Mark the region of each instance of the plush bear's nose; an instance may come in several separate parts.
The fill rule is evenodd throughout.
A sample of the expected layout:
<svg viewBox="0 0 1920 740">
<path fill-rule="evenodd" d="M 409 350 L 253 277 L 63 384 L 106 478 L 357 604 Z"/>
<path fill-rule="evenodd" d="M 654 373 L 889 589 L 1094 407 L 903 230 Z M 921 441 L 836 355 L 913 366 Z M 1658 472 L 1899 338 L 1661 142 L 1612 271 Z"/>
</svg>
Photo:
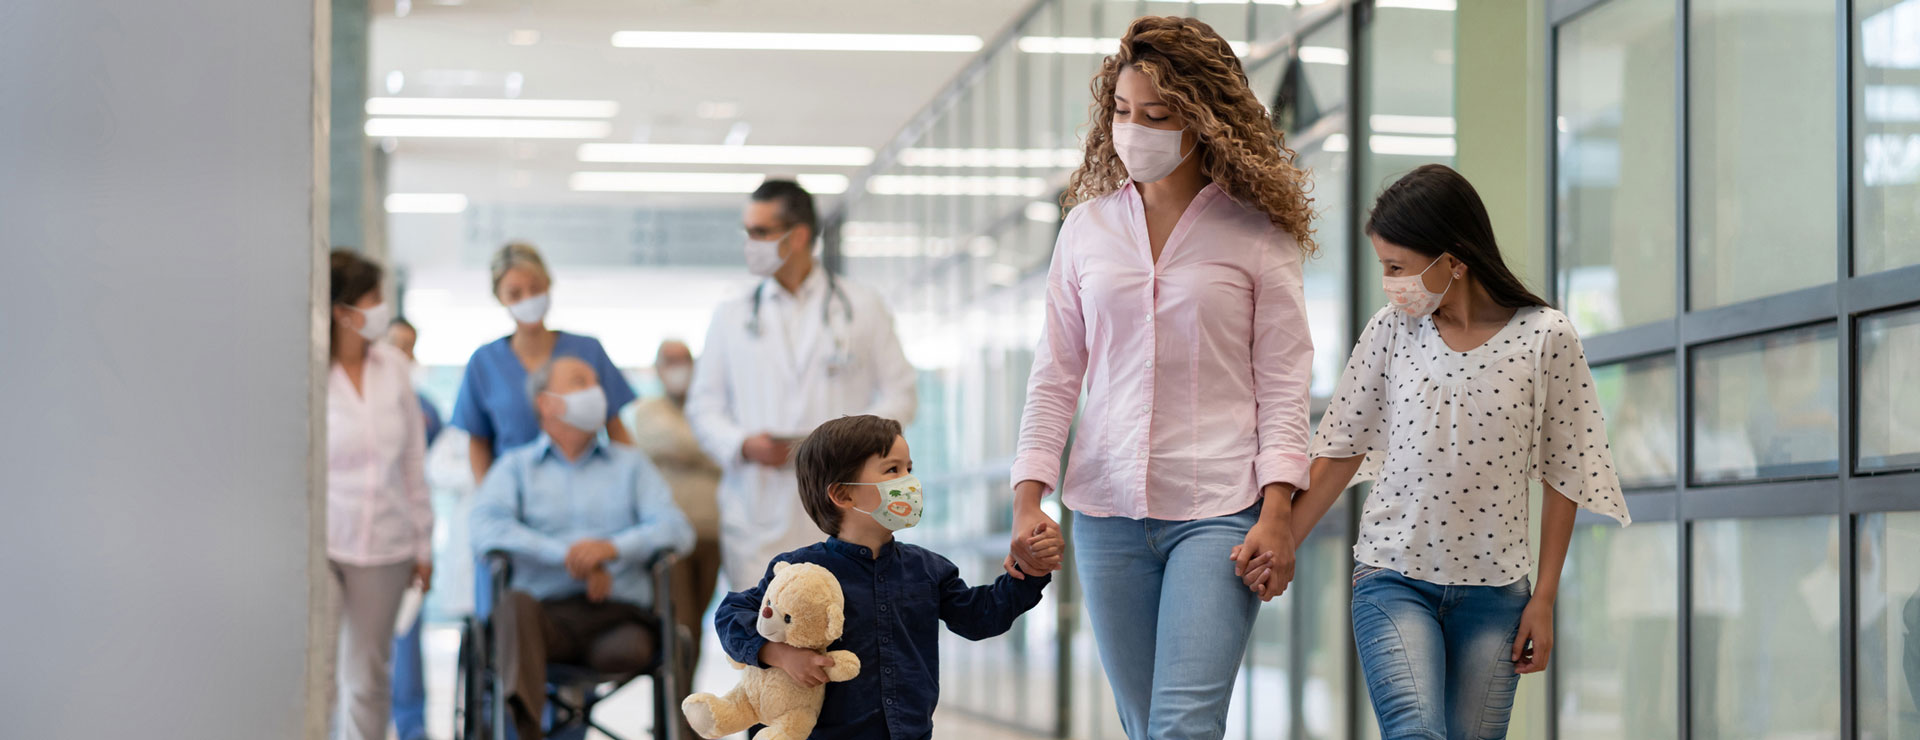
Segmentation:
<svg viewBox="0 0 1920 740">
<path fill-rule="evenodd" d="M 762 608 L 762 618 L 770 619 L 774 617 L 773 611 L 770 606 Z"/>
</svg>

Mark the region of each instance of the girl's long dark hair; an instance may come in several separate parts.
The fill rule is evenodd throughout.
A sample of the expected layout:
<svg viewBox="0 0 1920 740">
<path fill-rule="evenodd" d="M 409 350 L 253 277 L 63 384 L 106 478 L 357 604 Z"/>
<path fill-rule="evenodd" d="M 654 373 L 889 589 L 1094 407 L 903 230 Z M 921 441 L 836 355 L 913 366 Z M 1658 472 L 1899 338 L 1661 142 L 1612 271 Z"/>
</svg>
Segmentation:
<svg viewBox="0 0 1920 740">
<path fill-rule="evenodd" d="M 1378 198 L 1368 220 L 1365 233 L 1432 258 L 1448 253 L 1466 265 L 1498 304 L 1505 307 L 1551 306 L 1525 287 L 1503 262 L 1486 209 L 1472 185 L 1456 171 L 1444 165 L 1432 164 L 1420 166 L 1387 188 Z"/>
</svg>

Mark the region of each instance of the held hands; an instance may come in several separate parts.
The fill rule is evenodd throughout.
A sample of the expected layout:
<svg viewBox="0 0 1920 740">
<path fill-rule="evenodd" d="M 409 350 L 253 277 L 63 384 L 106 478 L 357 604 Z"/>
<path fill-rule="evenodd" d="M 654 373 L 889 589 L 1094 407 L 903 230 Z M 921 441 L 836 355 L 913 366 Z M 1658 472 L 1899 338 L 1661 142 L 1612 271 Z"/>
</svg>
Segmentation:
<svg viewBox="0 0 1920 740">
<path fill-rule="evenodd" d="M 584 539 L 575 543 L 568 551 L 565 560 L 565 565 L 570 576 L 578 580 L 586 581 L 593 572 L 618 555 L 617 550 L 611 542 L 603 539 Z"/>
<path fill-rule="evenodd" d="M 1039 506 L 1037 495 L 1030 499 L 1016 504 L 1013 524 L 1009 558 L 1005 564 L 1010 575 L 1022 580 L 1028 575 L 1043 575 L 1058 570 L 1061 566 L 1064 550 L 1064 541 L 1058 523 Z"/>
<path fill-rule="evenodd" d="M 1284 593 L 1295 575 L 1295 543 L 1290 525 L 1287 521 L 1262 518 L 1249 531 L 1242 544 L 1234 547 L 1230 552 L 1235 574 L 1264 603 Z"/>
<path fill-rule="evenodd" d="M 746 439 L 742 446 L 742 454 L 747 460 L 767 467 L 780 467 L 786 465 L 791 458 L 792 446 L 789 442 L 778 440 L 765 432 Z"/>
<path fill-rule="evenodd" d="M 1553 647 L 1553 602 L 1536 598 L 1530 600 L 1523 612 L 1511 657 L 1516 673 L 1521 674 L 1536 673 L 1546 670 Z"/>
<path fill-rule="evenodd" d="M 806 688 L 814 688 L 829 682 L 828 670 L 836 665 L 834 659 L 815 651 L 795 647 L 782 643 L 768 642 L 761 649 L 759 657 L 762 662 L 781 669 L 798 684 Z"/>
<path fill-rule="evenodd" d="M 1024 580 L 1028 577 L 1041 577 L 1059 568 L 1064 554 L 1064 539 L 1057 525 L 1052 523 L 1049 517 L 1047 522 L 1040 523 L 1030 530 L 1024 540 L 1029 554 L 1040 567 L 1030 567 L 1023 564 L 1014 551 L 1010 551 L 1002 567 L 1015 579 Z M 1016 528 L 1015 543 L 1023 541 Z M 1047 516 L 1042 512 L 1041 517 Z"/>
</svg>

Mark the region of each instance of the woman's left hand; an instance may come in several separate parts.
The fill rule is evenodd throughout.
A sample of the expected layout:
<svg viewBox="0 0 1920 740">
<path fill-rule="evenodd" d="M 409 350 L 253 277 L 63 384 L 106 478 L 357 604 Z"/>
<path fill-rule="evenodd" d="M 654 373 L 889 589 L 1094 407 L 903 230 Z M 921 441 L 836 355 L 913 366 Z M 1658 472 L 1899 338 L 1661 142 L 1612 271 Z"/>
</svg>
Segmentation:
<svg viewBox="0 0 1920 740">
<path fill-rule="evenodd" d="M 1262 517 L 1248 532 L 1242 544 L 1234 547 L 1229 554 L 1235 565 L 1235 575 L 1264 602 L 1284 593 L 1295 574 L 1295 545 L 1290 524 L 1282 519 L 1269 519 Z"/>
<path fill-rule="evenodd" d="M 1554 644 L 1553 631 L 1553 602 L 1536 598 L 1531 600 L 1523 612 L 1515 642 L 1512 648 L 1512 660 L 1517 674 L 1537 673 L 1546 670 Z"/>
<path fill-rule="evenodd" d="M 433 571 L 433 564 L 429 561 L 416 562 L 414 573 L 415 582 L 420 588 L 423 593 L 430 590 Z"/>
</svg>

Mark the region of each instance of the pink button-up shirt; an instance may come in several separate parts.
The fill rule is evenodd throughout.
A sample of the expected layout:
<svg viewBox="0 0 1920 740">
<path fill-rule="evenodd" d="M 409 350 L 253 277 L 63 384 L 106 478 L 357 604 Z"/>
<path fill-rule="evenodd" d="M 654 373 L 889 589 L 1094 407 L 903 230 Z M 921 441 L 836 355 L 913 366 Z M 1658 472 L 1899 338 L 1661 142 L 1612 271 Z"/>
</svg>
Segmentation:
<svg viewBox="0 0 1920 740">
<path fill-rule="evenodd" d="M 1308 486 L 1309 387 L 1312 348 L 1304 305 L 1301 251 L 1292 236 L 1274 227 L 1263 212 L 1241 205 L 1213 184 L 1201 190 L 1170 233 L 1157 266 L 1152 257 L 1141 199 L 1132 185 L 1073 209 L 1060 232 L 1049 274 L 1045 334 L 1035 356 L 1012 481 L 1034 480 L 1051 486 L 1059 479 L 1061 456 L 1084 384 L 1087 398 L 1064 481 L 1063 501 L 1072 510 L 1094 516 L 1188 520 L 1233 514 L 1254 504 L 1267 483 Z"/>
<path fill-rule="evenodd" d="M 331 364 L 328 379 L 328 558 L 347 565 L 366 566 L 431 560 L 432 515 L 430 494 L 424 479 L 424 424 L 419 402 L 410 382 L 410 363 L 398 349 L 378 341 L 369 347 L 358 390 L 338 364 Z"/>
</svg>

